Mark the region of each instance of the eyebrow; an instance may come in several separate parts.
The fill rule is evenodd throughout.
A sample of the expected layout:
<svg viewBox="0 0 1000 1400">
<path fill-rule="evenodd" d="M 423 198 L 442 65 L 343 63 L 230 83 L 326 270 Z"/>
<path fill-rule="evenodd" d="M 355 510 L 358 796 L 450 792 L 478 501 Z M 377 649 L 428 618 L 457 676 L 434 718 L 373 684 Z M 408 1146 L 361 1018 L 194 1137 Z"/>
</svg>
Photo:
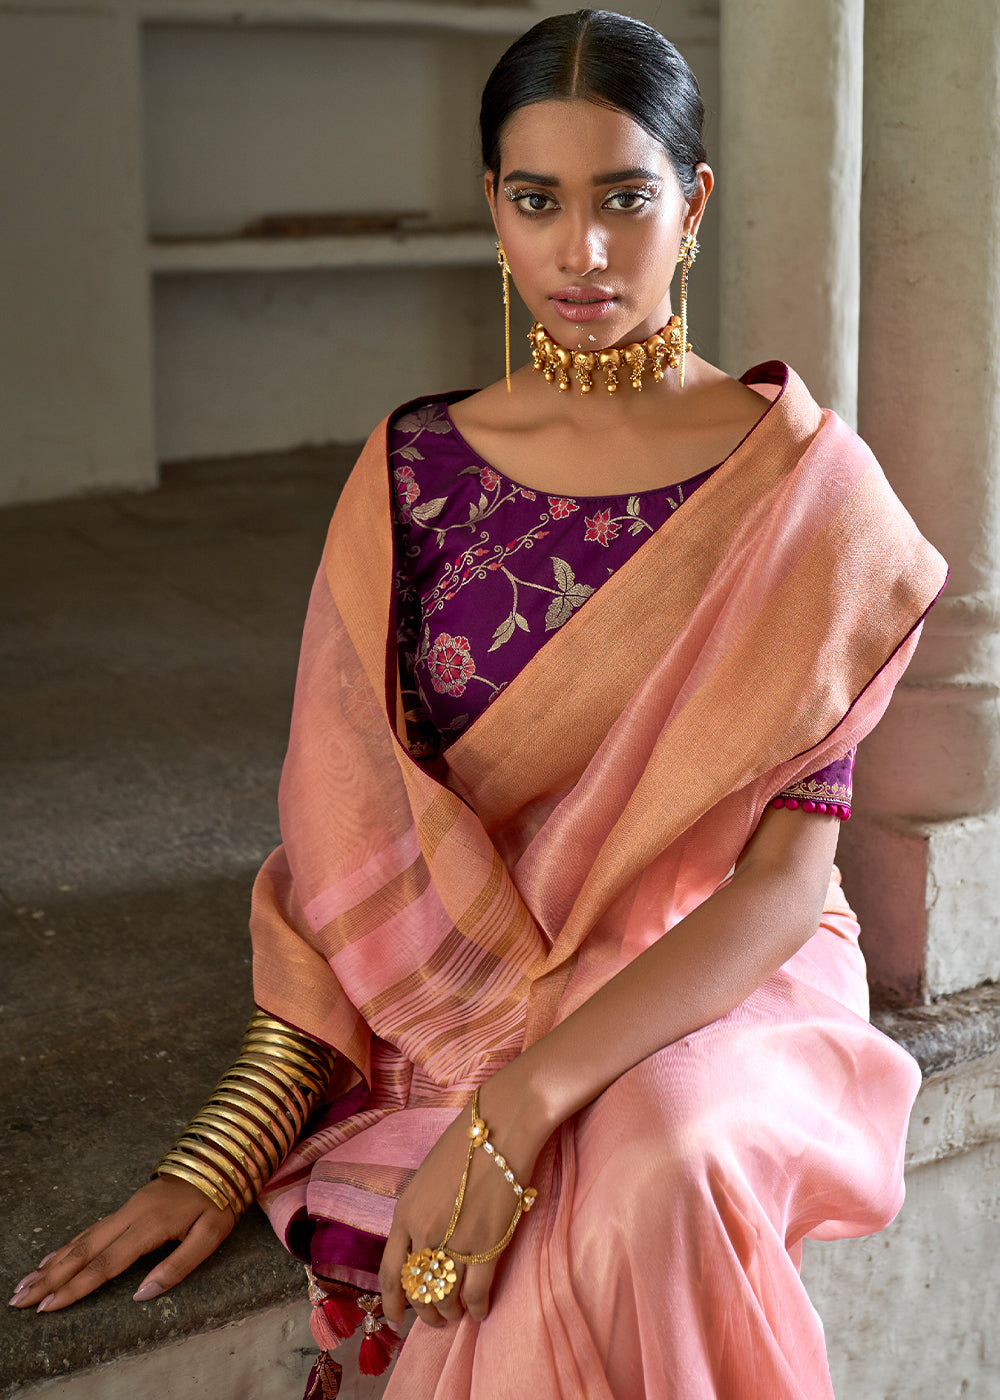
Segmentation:
<svg viewBox="0 0 1000 1400">
<path fill-rule="evenodd" d="M 640 167 L 634 167 L 595 175 L 591 181 L 594 186 L 616 183 L 629 180 L 637 180 L 658 181 L 663 177 L 656 172 Z M 515 182 L 554 187 L 558 186 L 560 182 L 557 176 L 537 173 L 519 169 L 507 173 L 502 179 L 501 183 Z"/>
</svg>

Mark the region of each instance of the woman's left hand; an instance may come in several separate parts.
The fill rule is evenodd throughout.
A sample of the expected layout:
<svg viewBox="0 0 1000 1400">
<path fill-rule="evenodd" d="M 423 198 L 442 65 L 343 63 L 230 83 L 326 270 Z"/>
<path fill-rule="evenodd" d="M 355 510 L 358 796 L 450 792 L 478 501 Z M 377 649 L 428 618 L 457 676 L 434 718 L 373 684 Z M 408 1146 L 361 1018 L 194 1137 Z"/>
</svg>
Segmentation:
<svg viewBox="0 0 1000 1400">
<path fill-rule="evenodd" d="M 385 1317 L 396 1325 L 402 1322 L 407 1302 L 400 1276 L 408 1255 L 426 1247 L 436 1249 L 445 1235 L 455 1205 L 469 1149 L 470 1105 L 465 1106 L 433 1147 L 397 1203 L 380 1270 L 380 1281 Z M 500 1241 L 508 1229 L 519 1198 L 489 1155 L 480 1148 L 473 1151 L 465 1197 L 457 1227 L 445 1248 L 467 1254 L 484 1253 Z M 490 1138 L 522 1186 L 529 1187 L 536 1160 L 551 1130 L 531 1127 L 513 1102 L 506 1108 L 501 1072 L 481 1088 L 480 1113 L 490 1129 Z M 487 1316 L 497 1259 L 481 1265 L 456 1264 L 457 1281 L 439 1304 L 414 1304 L 418 1317 L 435 1328 L 460 1318 L 464 1310 L 479 1321 Z M 517 1231 L 509 1247 L 516 1248 Z"/>
</svg>

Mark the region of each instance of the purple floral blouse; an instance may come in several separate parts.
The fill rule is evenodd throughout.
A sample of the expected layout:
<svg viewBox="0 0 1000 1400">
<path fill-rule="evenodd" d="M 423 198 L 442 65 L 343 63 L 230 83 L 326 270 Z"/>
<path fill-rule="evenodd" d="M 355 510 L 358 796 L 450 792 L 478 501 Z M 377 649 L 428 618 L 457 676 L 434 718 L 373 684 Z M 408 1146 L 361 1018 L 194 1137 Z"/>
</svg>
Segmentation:
<svg viewBox="0 0 1000 1400">
<path fill-rule="evenodd" d="M 401 678 L 411 754 L 422 759 L 434 757 L 466 728 L 516 676 L 554 632 L 713 474 L 714 466 L 676 485 L 623 495 L 564 497 L 532 491 L 498 472 L 467 444 L 450 419 L 449 406 L 459 395 L 429 399 L 401 410 L 389 423 L 389 458 L 395 487 L 396 619 Z M 849 813 L 854 751 L 783 794 L 785 805 Z"/>
</svg>

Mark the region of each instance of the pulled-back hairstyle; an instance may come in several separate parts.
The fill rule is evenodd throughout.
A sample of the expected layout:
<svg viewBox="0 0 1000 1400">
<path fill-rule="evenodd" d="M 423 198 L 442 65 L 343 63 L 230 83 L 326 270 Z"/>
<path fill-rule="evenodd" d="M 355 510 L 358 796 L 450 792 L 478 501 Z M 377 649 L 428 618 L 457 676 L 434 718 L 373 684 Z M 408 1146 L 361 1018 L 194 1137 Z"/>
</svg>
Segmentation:
<svg viewBox="0 0 1000 1400">
<path fill-rule="evenodd" d="M 500 141 L 505 123 L 516 110 L 537 102 L 554 99 L 582 99 L 620 111 L 634 120 L 665 148 L 684 195 L 690 200 L 697 187 L 695 166 L 707 158 L 701 136 L 704 108 L 696 79 L 680 53 L 658 31 L 633 18 L 602 10 L 582 10 L 543 19 L 509 46 L 488 77 L 482 96 L 480 123 L 483 164 L 500 181 Z"/>
</svg>

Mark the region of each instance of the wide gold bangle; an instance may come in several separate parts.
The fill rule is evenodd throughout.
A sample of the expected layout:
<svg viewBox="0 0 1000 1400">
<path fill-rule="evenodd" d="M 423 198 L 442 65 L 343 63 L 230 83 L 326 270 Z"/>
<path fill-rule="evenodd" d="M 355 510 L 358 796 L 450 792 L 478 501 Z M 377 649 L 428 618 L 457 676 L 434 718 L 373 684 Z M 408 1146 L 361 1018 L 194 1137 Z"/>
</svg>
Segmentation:
<svg viewBox="0 0 1000 1400">
<path fill-rule="evenodd" d="M 293 1147 L 311 1113 L 322 1102 L 328 1088 L 335 1059 L 334 1052 L 258 1009 L 251 1018 L 237 1059 L 216 1086 L 206 1104 L 156 1166 L 152 1175 L 173 1175 L 199 1188 L 219 1209 L 231 1208 L 238 1218 L 244 1212 Z"/>
</svg>

